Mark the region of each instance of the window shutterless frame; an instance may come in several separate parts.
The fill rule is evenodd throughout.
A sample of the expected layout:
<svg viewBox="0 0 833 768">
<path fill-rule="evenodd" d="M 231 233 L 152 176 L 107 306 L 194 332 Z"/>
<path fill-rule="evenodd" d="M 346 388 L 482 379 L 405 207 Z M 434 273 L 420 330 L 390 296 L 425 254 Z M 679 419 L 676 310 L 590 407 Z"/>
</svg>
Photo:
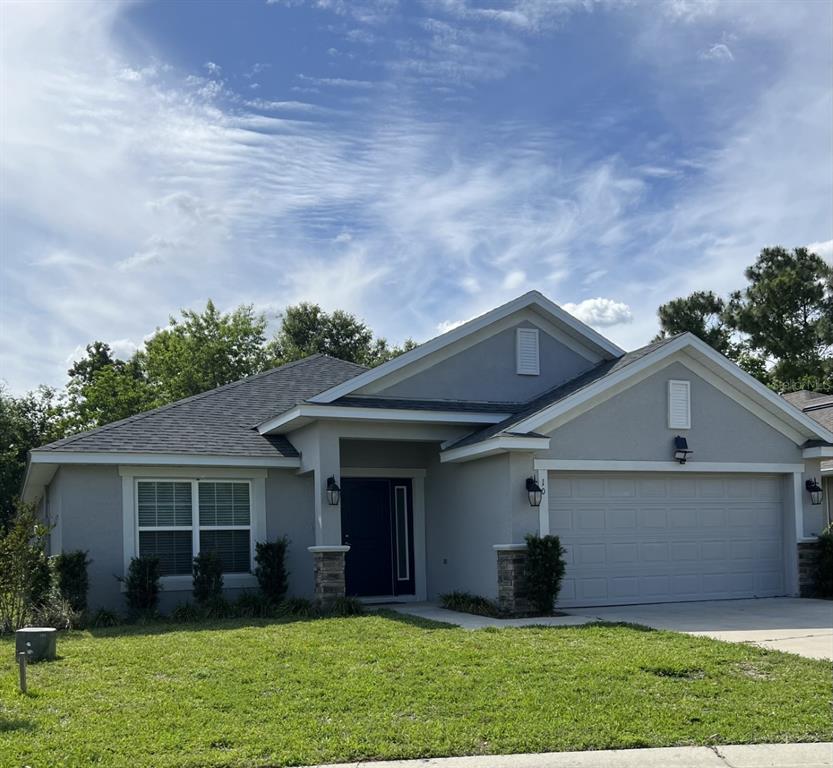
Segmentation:
<svg viewBox="0 0 833 768">
<path fill-rule="evenodd" d="M 252 481 L 248 479 L 214 478 L 199 479 L 183 477 L 135 477 L 134 482 L 134 535 L 135 547 L 134 556 L 140 556 L 140 533 L 152 531 L 191 531 L 192 539 L 192 559 L 200 552 L 200 532 L 214 530 L 249 530 L 249 572 L 254 572 L 254 551 L 255 547 L 253 517 L 253 492 Z M 186 526 L 139 526 L 139 486 L 143 483 L 188 483 L 191 487 L 191 523 L 190 528 Z M 200 485 L 219 484 L 217 483 L 238 484 L 248 485 L 249 511 L 249 525 L 200 525 L 199 508 L 199 495 Z"/>
</svg>

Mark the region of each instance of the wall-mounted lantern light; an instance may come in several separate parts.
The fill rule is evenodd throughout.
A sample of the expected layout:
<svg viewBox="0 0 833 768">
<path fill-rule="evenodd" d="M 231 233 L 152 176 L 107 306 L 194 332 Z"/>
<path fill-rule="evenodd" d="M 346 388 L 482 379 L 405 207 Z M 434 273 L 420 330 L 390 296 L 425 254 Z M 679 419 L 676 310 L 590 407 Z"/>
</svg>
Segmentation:
<svg viewBox="0 0 833 768">
<path fill-rule="evenodd" d="M 326 488 L 327 500 L 329 505 L 336 506 L 339 504 L 341 491 L 340 487 L 337 483 L 334 476 L 330 476 L 327 480 Z"/>
<path fill-rule="evenodd" d="M 681 464 L 685 464 L 688 458 L 694 451 L 688 448 L 687 438 L 680 436 L 676 436 L 674 439 L 674 451 L 673 455 L 675 460 L 676 460 Z"/>
<path fill-rule="evenodd" d="M 805 487 L 810 494 L 812 505 L 818 505 L 822 504 L 823 492 L 822 488 L 816 478 L 806 480 Z"/>
<path fill-rule="evenodd" d="M 544 493 L 544 491 L 538 482 L 532 477 L 526 479 L 526 488 L 528 495 L 530 506 L 534 508 L 540 507 Z"/>
</svg>

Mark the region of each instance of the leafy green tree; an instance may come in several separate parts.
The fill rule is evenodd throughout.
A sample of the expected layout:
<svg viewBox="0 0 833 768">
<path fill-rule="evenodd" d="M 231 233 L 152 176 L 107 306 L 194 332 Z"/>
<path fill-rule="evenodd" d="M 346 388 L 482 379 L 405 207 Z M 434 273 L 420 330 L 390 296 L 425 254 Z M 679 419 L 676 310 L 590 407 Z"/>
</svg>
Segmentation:
<svg viewBox="0 0 833 768">
<path fill-rule="evenodd" d="M 97 372 L 101 369 L 119 362 L 113 356 L 109 345 L 99 340 L 86 345 L 86 356 L 75 362 L 67 372 L 71 382 L 77 382 L 81 385 L 90 384 Z"/>
<path fill-rule="evenodd" d="M 726 306 L 724 300 L 711 291 L 697 291 L 686 297 L 674 299 L 660 306 L 658 312 L 661 328 L 656 340 L 681 333 L 691 332 L 720 352 L 727 355 L 732 356 L 735 350 L 732 341 L 732 330 L 723 318 Z"/>
<path fill-rule="evenodd" d="M 821 379 L 831 366 L 830 351 L 833 344 L 833 271 L 820 257 L 804 248 L 795 248 L 791 252 L 781 247 L 763 248 L 756 262 L 745 271 L 749 284 L 746 288 L 733 292 L 724 314 L 728 325 L 746 337 L 749 348 L 772 363 L 771 373 L 774 380 L 787 382 L 804 378 Z"/>
<path fill-rule="evenodd" d="M 243 305 L 228 313 L 220 313 L 210 299 L 204 311 L 182 310 L 182 319 L 171 317 L 169 327 L 159 330 L 146 342 L 144 350 L 138 352 L 136 358 L 162 403 L 169 402 L 197 394 L 259 372 L 267 367 L 268 359 L 265 347 L 267 322 L 264 315 L 255 313 L 251 305 Z"/>
<path fill-rule="evenodd" d="M 305 302 L 287 308 L 283 316 L 280 329 L 268 347 L 271 358 L 280 364 L 297 360 L 316 353 L 321 353 L 371 367 L 378 365 L 416 346 L 415 342 L 409 339 L 400 347 L 390 346 L 384 338 L 374 338 L 372 330 L 364 323 L 351 314 L 342 310 L 336 310 L 331 313 L 324 312 L 319 305 Z"/>
<path fill-rule="evenodd" d="M 44 386 L 21 397 L 12 397 L 0 384 L 0 532 L 13 517 L 16 501 L 21 489 L 28 453 L 31 448 L 63 437 L 65 427 L 63 406 L 55 390 Z"/>
</svg>

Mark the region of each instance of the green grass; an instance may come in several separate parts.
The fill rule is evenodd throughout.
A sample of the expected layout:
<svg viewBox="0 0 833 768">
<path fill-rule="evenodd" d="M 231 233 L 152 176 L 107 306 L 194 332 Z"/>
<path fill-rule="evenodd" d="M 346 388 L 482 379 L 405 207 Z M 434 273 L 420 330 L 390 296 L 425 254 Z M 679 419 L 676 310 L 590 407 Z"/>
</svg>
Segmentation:
<svg viewBox="0 0 833 768">
<path fill-rule="evenodd" d="M 831 739 L 831 664 L 755 648 L 622 625 L 468 631 L 423 621 L 403 620 L 387 614 L 309 621 L 232 620 L 208 625 L 157 625 L 76 632 L 59 637 L 60 661 L 30 666 L 30 695 L 17 693 L 12 640 L 0 640 L 0 766 L 63 766 L 277 766 L 380 758 L 703 744 L 825 740 Z"/>
</svg>

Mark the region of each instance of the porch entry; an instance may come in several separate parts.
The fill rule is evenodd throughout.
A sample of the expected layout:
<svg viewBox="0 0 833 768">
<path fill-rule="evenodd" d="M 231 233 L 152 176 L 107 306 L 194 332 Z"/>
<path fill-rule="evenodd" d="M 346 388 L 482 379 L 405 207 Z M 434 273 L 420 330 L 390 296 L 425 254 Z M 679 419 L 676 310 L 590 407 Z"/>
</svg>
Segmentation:
<svg viewBox="0 0 833 768">
<path fill-rule="evenodd" d="M 342 478 L 341 512 L 342 532 L 342 543 L 350 546 L 345 563 L 346 595 L 360 597 L 415 595 L 412 484 L 410 479 L 380 478 Z"/>
</svg>

